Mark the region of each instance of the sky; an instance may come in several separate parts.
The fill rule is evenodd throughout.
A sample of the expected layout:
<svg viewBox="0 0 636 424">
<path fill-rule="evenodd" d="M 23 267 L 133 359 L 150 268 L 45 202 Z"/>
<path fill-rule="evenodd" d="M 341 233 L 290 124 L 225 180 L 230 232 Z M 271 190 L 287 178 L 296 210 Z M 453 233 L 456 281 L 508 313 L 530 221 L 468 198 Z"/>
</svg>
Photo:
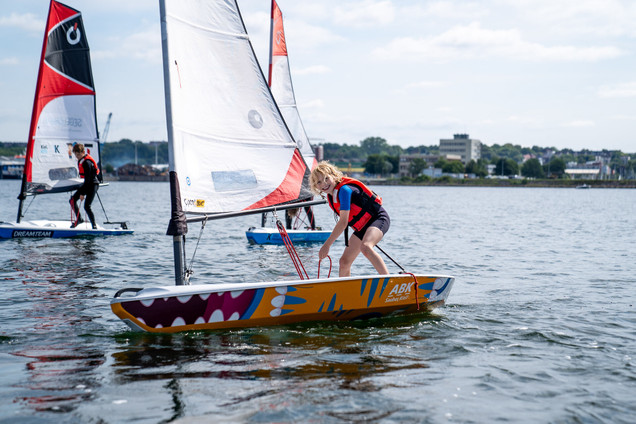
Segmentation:
<svg viewBox="0 0 636 424">
<path fill-rule="evenodd" d="M 440 140 L 461 132 L 488 145 L 510 143 L 525 146 L 636 152 L 636 0 L 329 0 L 311 1 L 278 0 L 283 15 L 288 52 L 297 104 L 312 144 L 328 142 L 356 144 L 368 137 L 383 137 L 391 146 L 437 145 Z M 90 47 L 96 92 L 99 131 L 104 129 L 109 113 L 113 113 L 106 141 L 127 138 L 144 142 L 167 139 L 164 99 L 158 0 L 69 0 L 63 3 L 81 11 Z M 45 0 L 0 0 L 0 141 L 26 141 L 49 2 Z M 239 0 L 239 7 L 262 69 L 268 65 L 270 0 Z"/>
</svg>

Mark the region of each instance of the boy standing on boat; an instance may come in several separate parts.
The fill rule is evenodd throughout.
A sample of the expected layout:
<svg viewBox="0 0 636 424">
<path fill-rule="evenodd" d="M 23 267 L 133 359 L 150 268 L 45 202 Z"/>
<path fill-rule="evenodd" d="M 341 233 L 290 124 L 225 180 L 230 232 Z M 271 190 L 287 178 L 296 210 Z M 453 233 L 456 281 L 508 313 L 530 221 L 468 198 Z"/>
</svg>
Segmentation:
<svg viewBox="0 0 636 424">
<path fill-rule="evenodd" d="M 99 187 L 99 176 L 100 170 L 95 160 L 86 152 L 83 144 L 78 143 L 73 146 L 73 152 L 78 160 L 79 175 L 84 179 L 84 183 L 79 188 L 70 199 L 70 203 L 76 218 L 70 228 L 74 228 L 83 221 L 79 213 L 78 200 L 84 200 L 84 209 L 91 223 L 93 230 L 97 228 L 94 215 L 91 206 L 92 203 Z"/>
<path fill-rule="evenodd" d="M 311 190 L 320 195 L 326 194 L 330 207 L 339 216 L 339 220 L 335 226 L 330 236 L 319 251 L 319 259 L 324 259 L 328 255 L 330 248 L 337 238 L 351 226 L 354 232 L 351 238 L 345 241 L 346 247 L 339 262 L 339 277 L 351 276 L 351 266 L 360 252 L 369 260 L 379 274 L 384 275 L 388 274 L 388 270 L 384 261 L 374 248 L 388 230 L 390 225 L 390 219 L 388 214 L 382 206 L 382 199 L 361 182 L 352 178 L 345 177 L 339 169 L 325 161 L 321 161 L 312 171 L 310 178 Z M 349 238 L 345 232 L 345 239 Z"/>
</svg>

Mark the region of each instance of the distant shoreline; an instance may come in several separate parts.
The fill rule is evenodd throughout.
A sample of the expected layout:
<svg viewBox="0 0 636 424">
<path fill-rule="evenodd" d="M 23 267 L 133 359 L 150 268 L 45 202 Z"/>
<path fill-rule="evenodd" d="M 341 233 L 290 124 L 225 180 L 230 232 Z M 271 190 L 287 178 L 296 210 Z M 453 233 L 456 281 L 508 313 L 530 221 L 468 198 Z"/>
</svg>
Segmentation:
<svg viewBox="0 0 636 424">
<path fill-rule="evenodd" d="M 632 189 L 636 188 L 636 180 L 596 180 L 586 181 L 564 180 L 532 180 L 524 179 L 520 180 L 492 179 L 469 179 L 446 181 L 408 182 L 404 182 L 397 180 L 388 180 L 362 179 L 366 184 L 373 185 L 404 186 L 438 186 L 461 187 L 510 187 L 555 188 L 574 188 L 586 184 L 590 189 L 599 188 L 625 188 Z"/>
<path fill-rule="evenodd" d="M 576 188 L 584 184 L 591 189 L 598 188 L 623 188 L 632 189 L 636 188 L 636 180 L 593 180 L 587 181 L 565 180 L 493 179 L 459 179 L 447 181 L 440 181 L 434 180 L 423 182 L 405 182 L 395 179 L 376 179 L 360 178 L 365 184 L 372 185 L 397 186 L 421 186 L 476 187 L 519 187 L 548 188 Z M 106 176 L 105 180 L 111 182 L 168 182 L 167 174 L 158 176 Z"/>
</svg>

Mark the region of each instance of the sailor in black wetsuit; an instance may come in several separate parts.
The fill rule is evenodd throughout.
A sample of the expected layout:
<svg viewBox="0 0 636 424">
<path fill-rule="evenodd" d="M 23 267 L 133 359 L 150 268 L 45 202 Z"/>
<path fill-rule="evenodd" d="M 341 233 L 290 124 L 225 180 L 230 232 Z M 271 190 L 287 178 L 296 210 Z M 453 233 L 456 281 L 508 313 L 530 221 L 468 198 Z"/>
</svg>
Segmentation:
<svg viewBox="0 0 636 424">
<path fill-rule="evenodd" d="M 92 203 L 99 187 L 99 175 L 100 171 L 96 162 L 85 150 L 84 144 L 77 144 L 73 145 L 73 152 L 78 160 L 79 175 L 84 179 L 83 185 L 75 192 L 70 201 L 76 220 L 72 223 L 71 228 L 74 228 L 83 221 L 79 214 L 78 200 L 84 200 L 84 209 L 92 225 L 93 230 L 97 228 L 94 215 L 91 206 Z"/>
</svg>

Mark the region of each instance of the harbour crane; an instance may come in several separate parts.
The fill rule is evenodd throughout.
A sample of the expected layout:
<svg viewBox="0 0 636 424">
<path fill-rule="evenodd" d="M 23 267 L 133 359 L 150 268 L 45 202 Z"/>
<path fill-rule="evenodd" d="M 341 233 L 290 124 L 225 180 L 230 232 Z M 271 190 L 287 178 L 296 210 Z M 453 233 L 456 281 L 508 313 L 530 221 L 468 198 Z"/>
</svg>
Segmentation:
<svg viewBox="0 0 636 424">
<path fill-rule="evenodd" d="M 102 138 L 101 136 L 100 141 L 101 145 L 103 145 L 107 140 L 108 133 L 110 125 L 112 114 L 112 112 L 110 112 L 108 116 L 107 121 L 105 125 L 104 129 L 102 133 Z"/>
</svg>

